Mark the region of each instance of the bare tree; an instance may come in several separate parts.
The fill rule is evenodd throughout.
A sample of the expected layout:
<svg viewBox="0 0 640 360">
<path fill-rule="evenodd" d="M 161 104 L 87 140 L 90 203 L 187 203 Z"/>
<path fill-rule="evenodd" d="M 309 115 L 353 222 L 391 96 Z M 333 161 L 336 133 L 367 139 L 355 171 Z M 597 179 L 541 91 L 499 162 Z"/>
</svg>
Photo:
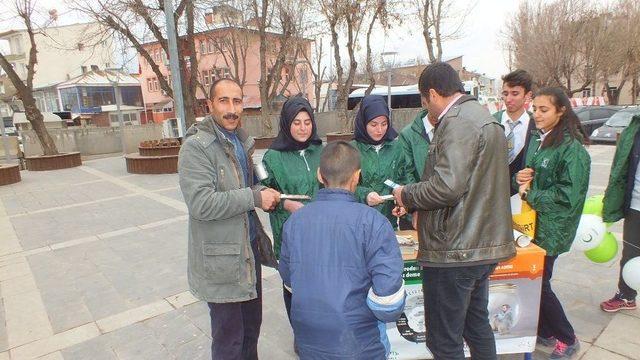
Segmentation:
<svg viewBox="0 0 640 360">
<path fill-rule="evenodd" d="M 259 86 L 261 102 L 261 112 L 264 136 L 271 136 L 273 132 L 270 116 L 273 111 L 274 100 L 279 96 L 283 96 L 292 80 L 296 76 L 295 72 L 299 63 L 298 59 L 303 51 L 306 41 L 300 31 L 305 12 L 306 3 L 294 0 L 251 0 L 255 24 L 259 34 L 260 44 L 259 48 L 260 58 L 260 75 Z M 287 73 L 283 80 L 283 72 Z"/>
<path fill-rule="evenodd" d="M 88 2 L 80 0 L 70 0 L 72 8 L 82 12 L 104 26 L 110 35 L 119 34 L 125 37 L 149 66 L 158 79 L 159 86 L 169 97 L 175 98 L 167 76 L 163 74 L 157 57 L 150 55 L 148 43 L 150 38 L 157 42 L 165 54 L 169 54 L 168 43 L 163 30 L 164 18 L 164 0 L 97 0 Z M 196 26 L 195 19 L 195 7 L 192 0 L 180 0 L 173 15 L 176 24 L 186 23 L 185 36 L 177 35 L 178 49 L 183 93 L 182 93 L 185 110 L 185 122 L 188 127 L 195 122 L 195 112 L 197 104 L 198 72 L 198 62 L 195 49 L 194 35 Z"/>
<path fill-rule="evenodd" d="M 348 96 L 354 81 L 358 64 L 356 60 L 356 46 L 365 14 L 369 8 L 369 0 L 320 0 L 319 3 L 321 12 L 328 23 L 331 37 L 331 42 L 335 64 L 337 92 L 336 109 L 343 125 L 342 132 L 349 132 L 352 128 L 352 122 L 347 115 Z M 348 55 L 347 66 L 346 70 L 342 62 L 341 47 L 339 42 L 342 32 L 346 38 L 346 44 L 345 48 Z"/>
<path fill-rule="evenodd" d="M 314 42 L 314 48 L 313 61 L 307 52 L 303 52 L 303 55 L 312 75 L 314 88 L 315 102 L 315 107 L 316 112 L 320 112 L 320 101 L 323 82 L 324 81 L 327 68 L 322 64 L 322 60 L 325 54 L 322 41 L 323 40 L 319 39 Z"/>
<path fill-rule="evenodd" d="M 202 45 L 208 50 L 210 43 L 214 48 L 219 55 L 217 59 L 221 60 L 221 66 L 216 62 L 216 67 L 224 67 L 229 70 L 229 77 L 234 80 L 243 88 L 247 81 L 247 57 L 251 43 L 252 36 L 256 35 L 254 30 L 250 28 L 250 15 L 252 11 L 251 2 L 244 0 L 204 1 L 205 6 L 217 9 L 216 13 L 211 15 L 217 17 L 221 24 L 217 24 L 212 22 L 207 24 L 205 28 L 209 33 L 206 38 L 206 42 Z M 203 92 L 208 95 L 208 88 Z M 216 29 L 217 26 L 222 26 L 222 29 Z M 224 30 L 222 31 L 209 31 L 210 30 Z"/>
<path fill-rule="evenodd" d="M 38 61 L 37 54 L 36 34 L 39 34 L 43 29 L 38 27 L 33 21 L 33 17 L 35 10 L 35 4 L 30 0 L 16 0 L 14 3 L 16 14 L 24 24 L 29 38 L 30 46 L 27 69 L 27 76 L 24 82 L 19 76 L 1 51 L 0 52 L 0 65 L 16 89 L 18 97 L 22 100 L 27 120 L 29 121 L 35 132 L 45 155 L 54 155 L 58 154 L 57 148 L 45 125 L 43 115 L 37 107 L 35 98 L 33 96 L 33 82 Z"/>
<path fill-rule="evenodd" d="M 374 88 L 376 83 L 374 73 L 373 56 L 371 46 L 371 38 L 375 25 L 378 20 L 385 29 L 389 26 L 388 19 L 388 15 L 386 6 L 388 1 L 384 0 L 378 0 L 373 11 L 371 12 L 366 37 L 366 44 L 365 67 L 367 76 L 369 80 L 369 85 L 365 91 L 365 95 L 369 95 Z"/>
<path fill-rule="evenodd" d="M 607 42 L 610 46 L 607 52 L 605 62 L 604 83 L 610 103 L 615 104 L 619 103 L 619 97 L 626 83 L 631 81 L 631 102 L 635 104 L 640 90 L 638 87 L 638 79 L 640 75 L 640 5 L 636 1 L 624 0 L 616 4 L 611 12 L 607 13 L 607 22 L 613 31 L 613 36 L 610 37 Z M 612 87 L 614 78 L 618 78 L 618 85 Z"/>
<path fill-rule="evenodd" d="M 442 44 L 447 41 L 457 39 L 460 34 L 467 16 L 476 4 L 471 2 L 467 7 L 461 9 L 454 7 L 460 3 L 453 0 L 414 0 L 414 6 L 420 19 L 422 30 L 422 34 L 425 41 L 430 62 L 441 61 L 443 52 Z"/>
<path fill-rule="evenodd" d="M 597 12 L 588 0 L 557 0 L 552 2 L 539 2 L 533 6 L 527 2 L 522 3 L 514 19 L 508 23 L 508 37 L 507 46 L 513 50 L 514 62 L 516 67 L 525 69 L 531 73 L 538 84 L 542 86 L 562 86 L 570 96 L 583 91 L 595 81 L 597 74 L 602 73 L 607 60 L 606 56 L 611 44 L 607 30 L 601 14 Z M 592 37 L 598 35 L 598 40 Z"/>
</svg>

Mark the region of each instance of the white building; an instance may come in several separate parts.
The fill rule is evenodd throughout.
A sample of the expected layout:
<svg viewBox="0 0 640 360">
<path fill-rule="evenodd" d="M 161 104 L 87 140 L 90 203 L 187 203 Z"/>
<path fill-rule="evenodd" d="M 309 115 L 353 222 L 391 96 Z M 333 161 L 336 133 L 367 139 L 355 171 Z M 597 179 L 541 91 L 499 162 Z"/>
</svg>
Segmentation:
<svg viewBox="0 0 640 360">
<path fill-rule="evenodd" d="M 112 66 L 114 62 L 113 55 L 115 50 L 112 41 L 108 40 L 103 41 L 94 46 L 95 40 L 93 34 L 99 33 L 100 25 L 96 23 L 85 23 L 63 26 L 46 28 L 43 33 L 36 34 L 35 39 L 38 52 L 37 57 L 38 61 L 34 78 L 34 96 L 38 102 L 38 107 L 43 111 L 59 111 L 56 107 L 58 100 L 51 97 L 55 92 L 55 85 L 68 80 L 96 68 L 104 69 Z M 13 66 L 19 76 L 25 81 L 27 76 L 27 68 L 31 46 L 28 34 L 24 28 L 0 33 L 0 42 L 5 44 L 1 48 L 9 48 L 9 53 L 2 53 Z M 5 90 L 0 96 L 0 113 L 3 113 L 2 107 L 8 108 L 8 104 L 15 93 L 15 89 L 4 72 L 0 71 L 0 89 Z"/>
</svg>

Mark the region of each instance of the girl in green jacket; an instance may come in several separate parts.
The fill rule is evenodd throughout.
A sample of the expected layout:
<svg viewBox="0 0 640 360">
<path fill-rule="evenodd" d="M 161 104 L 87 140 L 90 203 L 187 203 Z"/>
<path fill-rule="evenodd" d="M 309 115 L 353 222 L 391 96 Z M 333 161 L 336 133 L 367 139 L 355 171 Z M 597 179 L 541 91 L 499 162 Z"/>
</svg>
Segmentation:
<svg viewBox="0 0 640 360">
<path fill-rule="evenodd" d="M 317 133 L 317 127 L 313 115 L 313 109 L 307 100 L 301 97 L 293 97 L 285 102 L 281 112 L 278 135 L 263 157 L 263 163 L 269 175 L 262 183 L 266 186 L 275 189 L 283 194 L 315 196 L 320 184 L 317 179 L 317 170 L 319 166 L 322 142 Z M 279 257 L 282 238 L 283 225 L 292 213 L 304 206 L 305 201 L 287 200 L 280 202 L 276 209 L 269 214 L 273 236 L 275 255 Z M 290 314 L 291 295 L 287 290 L 283 289 L 287 314 Z"/>
<path fill-rule="evenodd" d="M 538 341 L 544 345 L 555 346 L 551 359 L 567 358 L 579 351 L 579 344 L 572 326 L 568 320 L 560 302 L 553 291 L 550 284 L 555 262 L 559 254 L 569 251 L 576 232 L 588 190 L 590 169 L 590 158 L 583 145 L 587 142 L 588 137 L 571 107 L 571 103 L 561 88 L 544 88 L 538 92 L 533 101 L 534 119 L 539 133 L 532 137 L 527 153 L 526 160 L 527 167 L 515 175 L 521 198 L 527 201 L 537 213 L 535 242 L 547 252 L 544 266 L 538 330 Z"/>
<path fill-rule="evenodd" d="M 395 140 L 398 135 L 391 125 L 389 110 L 382 96 L 369 95 L 363 98 L 355 120 L 355 129 L 353 145 L 359 150 L 361 157 L 361 178 L 355 194 L 359 201 L 375 208 L 387 217 L 395 229 L 397 228 L 397 216 L 404 216 L 404 209 L 396 208 L 392 199 L 385 201 L 382 196 L 392 194 L 392 189 L 384 184 L 385 180 L 390 180 L 398 184 L 406 184 L 415 182 L 412 172 L 402 148 L 402 144 Z"/>
</svg>

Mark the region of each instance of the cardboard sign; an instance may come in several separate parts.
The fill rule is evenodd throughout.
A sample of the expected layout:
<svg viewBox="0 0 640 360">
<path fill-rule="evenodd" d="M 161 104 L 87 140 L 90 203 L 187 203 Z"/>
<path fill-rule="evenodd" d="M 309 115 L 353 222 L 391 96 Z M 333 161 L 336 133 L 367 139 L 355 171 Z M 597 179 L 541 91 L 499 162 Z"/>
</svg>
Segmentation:
<svg viewBox="0 0 640 360">
<path fill-rule="evenodd" d="M 500 263 L 490 278 L 489 302 L 488 306 L 490 323 L 494 332 L 498 354 L 524 353 L 535 351 L 539 306 L 545 251 L 533 244 L 523 248 L 517 248 L 517 256 L 511 260 Z M 424 318 L 424 301 L 422 287 L 422 271 L 414 256 L 403 256 L 405 260 L 403 274 L 407 296 L 404 312 L 396 322 L 387 324 L 386 328 L 391 347 L 390 360 L 413 360 L 434 358 L 426 346 L 426 333 L 428 326 Z M 469 356 L 468 349 L 465 344 L 465 354 Z M 402 231 L 405 236 L 412 232 Z M 417 233 L 413 232 L 413 236 L 417 237 Z"/>
</svg>

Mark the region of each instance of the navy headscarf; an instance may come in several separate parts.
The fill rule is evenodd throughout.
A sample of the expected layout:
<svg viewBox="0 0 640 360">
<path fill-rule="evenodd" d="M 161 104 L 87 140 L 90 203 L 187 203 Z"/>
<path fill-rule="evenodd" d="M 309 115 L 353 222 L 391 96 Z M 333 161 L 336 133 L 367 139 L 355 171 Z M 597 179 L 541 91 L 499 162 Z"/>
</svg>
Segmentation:
<svg viewBox="0 0 640 360">
<path fill-rule="evenodd" d="M 312 108 L 308 100 L 300 96 L 296 96 L 287 100 L 284 104 L 280 115 L 279 132 L 276 138 L 270 147 L 270 149 L 281 151 L 297 151 L 306 149 L 311 144 L 322 144 L 322 140 L 317 136 L 317 126 L 314 117 Z M 296 117 L 302 110 L 308 113 L 312 122 L 312 131 L 311 135 L 307 141 L 303 143 L 296 141 L 291 134 L 291 125 Z"/>
<path fill-rule="evenodd" d="M 355 123 L 355 128 L 354 139 L 360 142 L 373 145 L 379 145 L 386 141 L 392 141 L 399 135 L 392 126 L 388 107 L 383 97 L 378 95 L 368 95 L 363 98 L 360 105 L 360 108 L 356 116 Z M 380 141 L 374 141 L 367 132 L 366 125 L 378 116 L 385 116 L 388 120 L 388 130 Z"/>
</svg>

